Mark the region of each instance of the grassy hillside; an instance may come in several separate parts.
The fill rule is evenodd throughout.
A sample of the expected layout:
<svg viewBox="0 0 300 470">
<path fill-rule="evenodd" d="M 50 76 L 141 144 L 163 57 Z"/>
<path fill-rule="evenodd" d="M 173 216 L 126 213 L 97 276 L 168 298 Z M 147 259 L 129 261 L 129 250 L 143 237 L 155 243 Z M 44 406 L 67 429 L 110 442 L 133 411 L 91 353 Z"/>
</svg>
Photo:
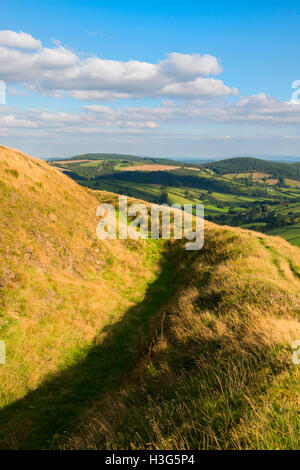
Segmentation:
<svg viewBox="0 0 300 470">
<path fill-rule="evenodd" d="M 164 309 L 160 326 L 138 366 L 132 372 L 130 379 L 111 395 L 95 403 L 92 409 L 81 418 L 77 432 L 65 443 L 64 448 L 79 449 L 143 449 L 295 449 L 300 447 L 299 433 L 300 429 L 299 405 L 300 387 L 300 367 L 291 363 L 291 342 L 300 336 L 300 251 L 282 240 L 248 232 L 207 225 L 205 249 L 193 255 L 182 275 L 182 284 L 172 302 Z"/>
<path fill-rule="evenodd" d="M 96 208 L 100 201 L 116 202 L 116 194 L 83 188 L 58 170 L 16 151 L 0 147 L 0 154 L 0 255 L 1 321 L 0 338 L 7 344 L 7 365 L 0 365 L 0 449 L 69 448 L 73 449 L 146 448 L 158 449 L 299 448 L 299 422 L 300 368 L 291 362 L 291 342 L 300 337 L 300 250 L 281 239 L 237 228 L 221 227 L 206 221 L 204 248 L 198 252 L 186 252 L 181 242 L 143 241 L 98 241 L 95 236 Z"/>
<path fill-rule="evenodd" d="M 30 437 L 37 422 L 50 413 L 39 438 L 43 442 L 56 431 L 49 423 L 57 424 L 66 417 L 65 403 L 50 408 L 47 399 L 42 407 L 42 397 L 37 407 L 26 403 L 31 393 L 63 371 L 67 371 L 86 357 L 93 344 L 106 336 L 106 328 L 110 327 L 143 298 L 149 284 L 155 280 L 160 269 L 162 247 L 159 242 L 152 243 L 119 241 L 99 242 L 96 238 L 96 208 L 100 201 L 113 201 L 116 196 L 104 193 L 94 193 L 79 186 L 55 169 L 51 169 L 46 163 L 29 157 L 19 152 L 1 147 L 0 152 L 0 235 L 1 239 L 0 250 L 1 325 L 0 339 L 6 342 L 7 352 L 7 365 L 0 365 L 0 407 L 9 414 L 0 413 L 0 447 L 16 447 L 36 444 L 36 438 Z M 76 410 L 88 405 L 89 397 L 80 403 L 74 399 L 75 406 L 72 412 L 76 415 Z M 19 412 L 14 412 L 12 420 L 8 410 L 15 402 L 20 404 Z M 82 383 L 81 396 L 86 393 Z M 40 395 L 48 396 L 46 391 Z"/>
</svg>

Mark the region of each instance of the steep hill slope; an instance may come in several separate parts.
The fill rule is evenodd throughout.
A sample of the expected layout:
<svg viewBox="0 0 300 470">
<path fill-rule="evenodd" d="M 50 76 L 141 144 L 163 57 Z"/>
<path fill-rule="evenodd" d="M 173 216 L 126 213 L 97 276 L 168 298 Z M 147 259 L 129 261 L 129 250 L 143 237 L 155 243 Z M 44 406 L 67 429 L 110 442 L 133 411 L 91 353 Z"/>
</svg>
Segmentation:
<svg viewBox="0 0 300 470">
<path fill-rule="evenodd" d="M 95 211 L 100 201 L 112 201 L 117 197 L 107 193 L 94 193 L 79 186 L 56 170 L 51 168 L 44 162 L 32 158 L 17 151 L 0 147 L 0 307 L 1 321 L 0 340 L 5 341 L 7 352 L 7 364 L 0 366 L 0 407 L 4 408 L 25 397 L 55 374 L 67 369 L 85 357 L 93 343 L 106 335 L 104 328 L 116 322 L 134 305 L 142 299 L 149 284 L 155 280 L 160 270 L 162 243 L 122 241 L 99 242 L 96 237 L 97 216 Z M 32 416 L 25 416 L 24 411 L 31 409 L 25 403 L 14 416 L 18 424 L 0 414 L 0 447 L 18 447 L 28 436 L 37 419 L 34 407 Z M 58 406 L 51 409 L 51 419 L 54 426 L 44 430 L 48 438 L 64 411 Z M 164 286 L 161 286 L 162 298 L 156 300 L 157 306 L 164 301 Z M 46 404 L 43 413 L 49 412 Z M 69 413 L 75 413 L 74 407 Z M 79 410 L 82 404 L 77 403 Z"/>
<path fill-rule="evenodd" d="M 96 208 L 100 201 L 115 201 L 116 195 L 84 189 L 47 164 L 10 149 L 0 148 L 0 250 L 1 324 L 0 337 L 7 345 L 7 363 L 0 366 L 0 448 L 175 448 L 299 448 L 299 401 L 300 367 L 291 363 L 291 342 L 300 338 L 300 250 L 281 239 L 245 230 L 206 224 L 204 249 L 187 254 L 181 242 L 141 241 L 97 241 L 95 231 L 97 223 Z"/>
<path fill-rule="evenodd" d="M 300 250 L 280 239 L 235 229 L 223 228 L 207 225 L 205 247 L 189 260 L 189 269 L 176 296 L 164 311 L 161 328 L 153 338 L 147 353 L 126 384 L 104 400 L 96 402 L 91 410 L 80 420 L 77 433 L 67 441 L 64 448 L 79 449 L 123 448 L 128 449 L 300 449 L 299 431 L 300 365 L 292 364 L 292 342 L 300 337 Z"/>
</svg>

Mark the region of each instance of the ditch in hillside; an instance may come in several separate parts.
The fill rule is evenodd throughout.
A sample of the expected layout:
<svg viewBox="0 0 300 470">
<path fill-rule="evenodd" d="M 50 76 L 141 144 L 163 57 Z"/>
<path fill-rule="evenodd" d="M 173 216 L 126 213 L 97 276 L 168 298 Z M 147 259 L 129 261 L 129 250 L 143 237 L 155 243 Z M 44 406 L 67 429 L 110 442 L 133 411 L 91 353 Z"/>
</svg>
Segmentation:
<svg viewBox="0 0 300 470">
<path fill-rule="evenodd" d="M 142 301 L 129 309 L 119 322 L 106 326 L 104 330 L 105 334 L 104 340 L 98 345 L 96 339 L 84 360 L 69 368 L 53 375 L 42 383 L 37 389 L 28 393 L 25 397 L 6 407 L 0 411 L 0 449 L 42 449 L 53 448 L 56 435 L 70 434 L 78 422 L 79 416 L 91 407 L 95 400 L 99 400 L 104 393 L 117 389 L 137 363 L 142 355 L 146 353 L 147 346 L 153 337 L 155 330 L 155 318 L 160 321 L 164 306 L 175 293 L 181 276 L 178 276 L 178 263 L 182 250 L 179 244 L 166 248 L 161 257 L 159 274 L 155 280 L 148 288 Z"/>
</svg>

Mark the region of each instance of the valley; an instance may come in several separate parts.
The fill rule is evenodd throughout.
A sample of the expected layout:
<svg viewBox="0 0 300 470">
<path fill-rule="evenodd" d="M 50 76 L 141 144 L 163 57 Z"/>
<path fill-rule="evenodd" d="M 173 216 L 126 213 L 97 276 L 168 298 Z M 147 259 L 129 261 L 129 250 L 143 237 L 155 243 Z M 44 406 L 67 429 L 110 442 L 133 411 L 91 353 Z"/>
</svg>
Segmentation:
<svg viewBox="0 0 300 470">
<path fill-rule="evenodd" d="M 88 154 L 63 161 L 57 161 L 51 164 L 58 167 L 81 185 L 99 190 L 105 190 L 126 195 L 151 202 L 159 203 L 180 204 L 205 203 L 205 218 L 221 225 L 238 226 L 262 232 L 281 236 L 294 245 L 300 246 L 300 164 L 276 163 L 247 157 L 229 159 L 212 163 L 191 166 L 183 162 L 174 167 L 174 161 L 129 156 L 100 154 Z"/>
</svg>

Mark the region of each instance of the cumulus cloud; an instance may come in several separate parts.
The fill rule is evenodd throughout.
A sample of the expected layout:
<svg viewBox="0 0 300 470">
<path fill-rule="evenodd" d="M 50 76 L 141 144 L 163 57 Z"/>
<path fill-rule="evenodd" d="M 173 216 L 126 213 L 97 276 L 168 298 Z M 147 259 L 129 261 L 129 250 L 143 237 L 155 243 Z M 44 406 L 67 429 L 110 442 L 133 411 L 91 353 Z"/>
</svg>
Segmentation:
<svg viewBox="0 0 300 470">
<path fill-rule="evenodd" d="M 240 98 L 237 102 L 224 104 L 213 109 L 211 111 L 210 117 L 220 122 L 233 122 L 259 124 L 269 124 L 288 125 L 300 123 L 300 104 L 294 103 L 290 101 L 285 102 L 269 96 L 263 93 L 258 93 L 258 94 Z"/>
<path fill-rule="evenodd" d="M 9 83 L 26 83 L 30 86 L 35 87 L 40 86 L 42 82 L 46 84 L 48 79 L 51 84 L 51 77 L 56 77 L 59 70 L 62 74 L 63 69 L 66 75 L 69 68 L 79 61 L 78 57 L 71 51 L 61 46 L 54 49 L 42 48 L 36 52 L 31 53 L 5 47 L 0 47 L 0 67 L 1 79 Z"/>
<path fill-rule="evenodd" d="M 151 132 L 153 137 L 167 124 L 193 125 L 201 128 L 203 123 L 240 124 L 255 125 L 259 124 L 276 126 L 283 129 L 287 126 L 297 129 L 300 122 L 300 105 L 293 105 L 288 102 L 282 102 L 263 94 L 259 94 L 248 97 L 243 97 L 234 102 L 227 102 L 222 101 L 209 103 L 205 100 L 200 100 L 177 103 L 173 100 L 164 102 L 158 106 L 153 108 L 148 106 L 112 108 L 108 106 L 94 104 L 82 106 L 81 111 L 76 113 L 60 112 L 55 112 L 45 109 L 33 109 L 25 111 L 20 111 L 3 106 L 0 110 L 0 128 L 10 133 L 17 132 L 21 129 L 30 129 L 37 134 L 45 132 L 48 136 L 68 133 L 78 136 L 86 134 L 97 134 L 114 132 L 118 130 L 123 130 L 125 134 L 132 132 Z M 229 138 L 227 134 L 221 134 L 223 139 Z M 293 134 L 289 133 L 287 138 L 292 138 Z M 299 134 L 296 130 L 295 135 Z"/>
<path fill-rule="evenodd" d="M 0 30 L 0 45 L 14 48 L 19 49 L 38 49 L 42 47 L 41 41 L 36 39 L 31 35 L 22 31 L 18 32 L 7 30 Z"/>
<path fill-rule="evenodd" d="M 187 82 L 181 83 L 172 83 L 165 86 L 162 90 L 162 96 L 165 96 L 179 98 L 211 98 L 220 97 L 228 95 L 238 95 L 238 92 L 236 88 L 231 89 L 225 85 L 221 80 L 217 80 L 210 78 L 196 78 L 195 80 Z"/>
<path fill-rule="evenodd" d="M 217 58 L 208 54 L 183 54 L 175 52 L 170 53 L 165 59 L 155 63 L 136 60 L 122 61 L 104 59 L 97 57 L 90 57 L 83 59 L 69 49 L 56 42 L 52 48 L 42 47 L 41 43 L 30 35 L 22 32 L 18 33 L 11 31 L 0 31 L 0 61 L 1 79 L 11 83 L 25 83 L 31 89 L 55 96 L 61 93 L 65 93 L 79 100 L 112 100 L 128 98 L 156 98 L 165 97 L 185 99 L 204 98 L 209 99 L 221 96 L 235 95 L 238 91 L 225 85 L 222 80 L 217 80 L 210 76 L 220 74 L 222 69 Z"/>
<path fill-rule="evenodd" d="M 183 54 L 175 52 L 171 52 L 165 60 L 161 62 L 161 66 L 163 70 L 167 73 L 180 77 L 189 78 L 193 77 L 202 76 L 215 75 L 221 73 L 223 69 L 218 62 L 217 58 L 208 54 L 201 55 L 199 54 Z"/>
<path fill-rule="evenodd" d="M 25 119 L 19 118 L 14 115 L 10 114 L 6 114 L 8 115 L 1 116 L 0 119 L 0 123 L 2 128 L 14 128 L 12 129 L 21 128 L 37 128 L 38 126 L 39 125 L 30 119 Z"/>
<path fill-rule="evenodd" d="M 168 123 L 201 124 L 207 122 L 235 124 L 259 125 L 272 125 L 277 127 L 294 126 L 298 126 L 300 122 L 300 104 L 292 104 L 289 102 L 283 102 L 262 93 L 259 94 L 240 98 L 235 101 L 227 102 L 222 100 L 210 102 L 203 100 L 197 100 L 177 103 L 175 100 L 165 101 L 159 106 L 152 108 L 146 106 L 136 107 L 128 107 L 112 109 L 107 106 L 93 105 L 87 105 L 83 106 L 83 110 L 94 116 L 96 120 L 100 116 L 109 115 L 111 119 L 117 116 L 131 116 L 131 120 L 141 121 L 145 120 L 157 122 L 160 125 Z"/>
<path fill-rule="evenodd" d="M 132 136 L 138 135 L 141 142 L 151 135 L 151 142 L 160 141 L 163 134 L 166 142 L 174 140 L 174 132 L 165 133 L 164 129 L 194 129 L 195 135 L 185 133 L 187 141 L 199 140 L 205 124 L 209 123 L 209 127 L 216 129 L 215 135 L 205 136 L 206 141 L 232 141 L 232 129 L 228 131 L 227 124 L 239 128 L 242 136 L 241 126 L 271 126 L 275 129 L 290 127 L 280 138 L 287 143 L 294 141 L 298 143 L 297 129 L 300 123 L 300 105 L 295 99 L 285 102 L 261 93 L 239 98 L 237 89 L 226 85 L 217 75 L 223 71 L 217 58 L 210 55 L 171 53 L 156 63 L 135 60 L 123 61 L 104 59 L 96 56 L 84 58 L 55 40 L 51 48 L 43 47 L 40 41 L 24 32 L 0 31 L 0 79 L 8 83 L 8 93 L 17 96 L 31 89 L 53 97 L 72 96 L 75 100 L 101 102 L 115 100 L 154 98 L 160 100 L 156 107 L 142 105 L 110 107 L 106 105 L 97 103 L 83 106 L 76 112 L 55 112 L 45 109 L 16 110 L 5 106 L 0 106 L 0 135 L 18 137 L 54 141 L 56 137 L 64 141 L 66 135 L 69 139 L 92 138 L 98 135 L 109 140 L 109 136 L 117 136 L 121 140 L 128 143 Z M 225 100 L 226 96 L 237 96 L 233 99 Z"/>
<path fill-rule="evenodd" d="M 131 108 L 117 109 L 114 110 L 109 107 L 103 106 L 96 106 L 95 110 L 92 106 L 85 109 L 80 113 L 55 112 L 45 109 L 40 110 L 35 109 L 24 111 L 20 111 L 9 108 L 2 107 L 0 114 L 0 126 L 1 130 L 9 130 L 13 133 L 25 128 L 36 129 L 36 135 L 40 134 L 45 130 L 48 135 L 55 134 L 66 133 L 77 134 L 109 132 L 118 129 L 126 129 L 126 131 L 139 130 L 152 130 L 158 128 L 159 124 L 150 113 L 141 111 L 136 108 L 135 112 L 131 112 Z"/>
<path fill-rule="evenodd" d="M 114 100 L 130 98 L 130 94 L 128 93 L 120 93 L 111 91 L 107 91 L 87 90 L 89 91 L 81 90 L 73 90 L 75 91 L 70 91 L 69 90 L 68 95 L 78 100 L 83 101 L 114 101 Z"/>
</svg>

